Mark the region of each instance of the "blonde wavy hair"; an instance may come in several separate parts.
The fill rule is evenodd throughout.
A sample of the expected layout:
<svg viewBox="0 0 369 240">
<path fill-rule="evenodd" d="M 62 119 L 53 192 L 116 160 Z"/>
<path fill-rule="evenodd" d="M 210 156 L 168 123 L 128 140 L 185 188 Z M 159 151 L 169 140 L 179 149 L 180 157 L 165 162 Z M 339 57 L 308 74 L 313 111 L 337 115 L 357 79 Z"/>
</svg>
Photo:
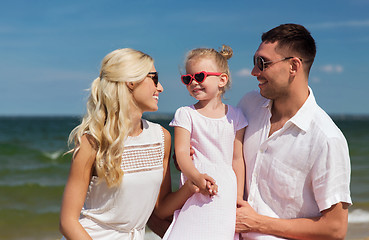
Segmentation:
<svg viewBox="0 0 369 240">
<path fill-rule="evenodd" d="M 74 157 L 78 151 L 81 141 L 81 137 L 86 133 L 94 138 L 93 145 L 97 151 L 95 162 L 96 173 L 100 180 L 104 179 L 109 187 L 115 186 L 121 183 L 123 175 L 121 167 L 122 156 L 124 148 L 124 142 L 132 129 L 131 124 L 130 113 L 131 107 L 135 105 L 131 92 L 126 83 L 131 82 L 139 82 L 145 79 L 145 78 L 152 68 L 154 63 L 153 59 L 148 55 L 142 52 L 128 48 L 123 49 L 118 49 L 106 55 L 102 61 L 100 73 L 100 76 L 93 81 L 90 90 L 91 92 L 87 104 L 87 112 L 83 118 L 81 124 L 76 127 L 70 134 L 69 139 L 69 144 L 74 143 L 74 147 L 71 151 Z"/>
<path fill-rule="evenodd" d="M 226 45 L 222 45 L 222 48 L 218 51 L 212 48 L 200 48 L 194 49 L 188 52 L 185 61 L 185 67 L 189 61 L 195 61 L 203 57 L 209 58 L 213 58 L 218 68 L 218 71 L 224 73 L 228 75 L 228 81 L 226 85 L 221 89 L 221 96 L 223 96 L 226 91 L 230 88 L 231 84 L 231 79 L 230 72 L 228 64 L 228 59 L 232 58 L 233 52 L 232 48 Z"/>
</svg>

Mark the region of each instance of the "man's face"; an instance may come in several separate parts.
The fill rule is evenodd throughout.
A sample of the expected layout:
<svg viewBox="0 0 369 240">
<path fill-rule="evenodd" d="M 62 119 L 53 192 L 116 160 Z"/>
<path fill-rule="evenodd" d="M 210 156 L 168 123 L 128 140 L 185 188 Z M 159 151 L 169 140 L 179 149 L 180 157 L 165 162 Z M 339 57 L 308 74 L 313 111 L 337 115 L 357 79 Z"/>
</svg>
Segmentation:
<svg viewBox="0 0 369 240">
<path fill-rule="evenodd" d="M 275 100 L 281 97 L 288 95 L 290 83 L 289 76 L 290 78 L 290 63 L 289 59 L 282 60 L 289 56 L 278 53 L 276 51 L 277 42 L 273 43 L 266 43 L 261 43 L 254 56 L 255 58 L 260 57 L 266 62 L 274 61 L 270 63 L 265 63 L 263 71 L 259 70 L 258 64 L 255 65 L 251 73 L 254 76 L 256 76 L 259 83 L 260 92 L 263 97 L 270 99 Z"/>
</svg>

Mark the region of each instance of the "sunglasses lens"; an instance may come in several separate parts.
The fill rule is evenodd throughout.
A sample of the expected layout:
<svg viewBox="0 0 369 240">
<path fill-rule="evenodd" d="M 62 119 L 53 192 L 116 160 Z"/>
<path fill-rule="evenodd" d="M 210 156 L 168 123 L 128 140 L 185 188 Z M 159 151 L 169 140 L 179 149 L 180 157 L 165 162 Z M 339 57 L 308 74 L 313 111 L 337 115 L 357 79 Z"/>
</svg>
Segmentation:
<svg viewBox="0 0 369 240">
<path fill-rule="evenodd" d="M 185 76 L 182 76 L 182 79 L 183 83 L 187 85 L 190 84 L 191 80 L 191 77 L 187 75 L 183 75 Z"/>
<path fill-rule="evenodd" d="M 259 57 L 256 58 L 256 62 L 257 66 L 260 70 L 261 71 L 265 70 L 264 69 L 264 62 L 263 58 L 259 56 Z"/>
<path fill-rule="evenodd" d="M 157 87 L 159 81 L 158 78 L 158 73 L 156 73 L 152 78 L 154 82 L 154 83 Z"/>
<path fill-rule="evenodd" d="M 254 56 L 253 59 L 253 63 L 254 67 L 256 65 L 259 69 L 259 70 L 263 71 L 263 60 L 259 55 L 258 57 Z"/>
<path fill-rule="evenodd" d="M 149 72 L 148 74 L 148 78 L 149 76 L 153 81 L 156 87 L 157 87 L 159 81 L 158 78 L 158 72 Z M 152 75 L 154 76 L 151 76 Z"/>
<path fill-rule="evenodd" d="M 200 83 L 204 81 L 205 77 L 205 74 L 201 72 L 202 73 L 198 73 L 194 75 L 194 77 L 196 80 L 196 81 Z"/>
</svg>

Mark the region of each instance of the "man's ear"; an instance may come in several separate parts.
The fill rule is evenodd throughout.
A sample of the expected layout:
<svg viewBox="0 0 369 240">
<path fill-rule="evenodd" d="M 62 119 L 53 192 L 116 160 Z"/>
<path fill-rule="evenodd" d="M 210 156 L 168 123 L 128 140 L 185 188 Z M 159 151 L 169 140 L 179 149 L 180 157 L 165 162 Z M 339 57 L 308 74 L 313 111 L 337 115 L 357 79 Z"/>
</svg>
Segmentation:
<svg viewBox="0 0 369 240">
<path fill-rule="evenodd" d="M 291 61 L 290 74 L 291 74 L 295 75 L 297 71 L 303 70 L 302 69 L 302 64 L 301 60 L 297 58 L 293 58 Z"/>
<path fill-rule="evenodd" d="M 227 74 L 223 73 L 218 77 L 220 77 L 220 81 L 218 86 L 220 87 L 224 87 L 228 82 L 229 78 Z"/>
</svg>

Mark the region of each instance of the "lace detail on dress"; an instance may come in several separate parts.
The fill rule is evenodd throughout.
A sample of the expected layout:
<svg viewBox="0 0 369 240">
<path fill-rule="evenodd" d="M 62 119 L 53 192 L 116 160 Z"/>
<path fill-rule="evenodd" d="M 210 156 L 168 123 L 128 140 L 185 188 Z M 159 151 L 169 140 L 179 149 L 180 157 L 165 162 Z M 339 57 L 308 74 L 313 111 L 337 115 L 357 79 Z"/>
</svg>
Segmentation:
<svg viewBox="0 0 369 240">
<path fill-rule="evenodd" d="M 121 167 L 123 171 L 127 173 L 130 172 L 144 171 L 161 168 L 163 163 L 163 158 L 162 143 L 154 143 L 156 144 L 143 145 L 126 147 L 123 154 Z"/>
</svg>

